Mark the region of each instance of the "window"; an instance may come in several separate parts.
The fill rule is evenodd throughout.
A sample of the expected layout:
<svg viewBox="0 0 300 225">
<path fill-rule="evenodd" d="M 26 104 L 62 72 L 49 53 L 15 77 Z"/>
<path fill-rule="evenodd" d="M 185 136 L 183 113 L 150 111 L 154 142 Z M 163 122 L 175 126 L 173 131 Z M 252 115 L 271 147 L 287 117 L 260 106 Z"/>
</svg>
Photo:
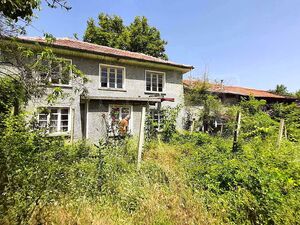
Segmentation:
<svg viewBox="0 0 300 225">
<path fill-rule="evenodd" d="M 146 71 L 146 91 L 157 92 L 163 92 L 164 88 L 164 79 L 165 73 L 161 72 L 150 71 Z"/>
<path fill-rule="evenodd" d="M 110 107 L 110 111 L 111 125 L 111 129 L 114 135 L 118 133 L 118 130 L 119 122 L 123 119 L 128 115 L 131 116 L 132 108 L 132 106 L 119 106 L 113 105 L 111 106 Z M 131 125 L 132 117 L 129 121 L 129 125 L 128 126 L 130 130 Z"/>
<path fill-rule="evenodd" d="M 164 112 L 160 110 L 154 109 L 150 109 L 150 112 L 149 110 L 150 115 L 154 128 L 158 130 L 162 129 L 163 124 L 164 120 Z"/>
<path fill-rule="evenodd" d="M 49 133 L 64 132 L 68 132 L 70 129 L 70 125 L 69 121 L 70 119 L 69 108 L 49 108 L 39 113 L 38 118 L 39 127 L 47 129 Z"/>
<path fill-rule="evenodd" d="M 67 65 L 63 65 L 63 63 L 57 62 L 51 61 L 53 62 L 45 61 L 41 61 L 41 67 L 39 71 L 38 70 L 39 79 L 43 82 L 50 82 L 51 84 L 62 85 L 69 85 L 70 83 L 70 79 L 72 74 L 72 70 L 67 67 Z M 67 63 L 65 64 L 72 64 L 72 60 L 68 59 L 63 60 Z"/>
<path fill-rule="evenodd" d="M 70 70 L 65 64 L 65 68 L 61 63 L 56 62 L 52 62 L 51 64 L 50 73 L 50 81 L 52 84 L 56 84 L 69 85 L 70 83 L 70 78 L 72 74 L 72 70 Z M 72 61 L 70 60 L 66 60 L 65 59 L 66 63 L 72 64 Z"/>
<path fill-rule="evenodd" d="M 100 87 L 105 88 L 123 89 L 124 88 L 125 72 L 125 68 L 123 67 L 112 66 L 104 65 L 100 65 Z"/>
</svg>

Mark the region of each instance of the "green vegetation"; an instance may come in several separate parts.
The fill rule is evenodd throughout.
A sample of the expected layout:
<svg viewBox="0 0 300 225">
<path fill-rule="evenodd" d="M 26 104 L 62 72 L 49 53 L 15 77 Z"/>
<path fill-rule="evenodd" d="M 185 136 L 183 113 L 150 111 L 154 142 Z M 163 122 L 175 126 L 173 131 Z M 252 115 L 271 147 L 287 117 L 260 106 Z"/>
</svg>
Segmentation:
<svg viewBox="0 0 300 225">
<path fill-rule="evenodd" d="M 33 11 L 40 8 L 41 0 L 1 0 L 0 3 L 0 11 L 2 12 L 4 16 L 10 19 L 17 21 L 20 19 L 24 19 L 28 21 L 30 21 L 31 17 L 34 15 Z M 49 7 L 54 8 L 58 7 L 59 6 L 68 10 L 72 8 L 71 7 L 67 5 L 67 1 L 65 0 L 45 0 L 45 1 Z"/>
<path fill-rule="evenodd" d="M 283 107 L 286 120 L 291 119 L 292 124 L 300 124 L 293 119 L 299 111 L 298 107 L 291 110 L 291 118 L 287 112 L 292 106 L 275 105 L 272 116 L 262 110 L 265 102 L 252 99 L 228 110 L 228 114 L 234 114 L 237 109 L 242 111 L 243 118 L 238 152 L 232 153 L 232 136 L 228 135 L 231 128 L 229 122 L 227 135 L 212 136 L 204 133 L 173 133 L 169 136 L 169 129 L 165 131 L 166 143 L 153 139 L 146 143 L 141 170 L 136 170 L 137 144 L 136 139 L 128 139 L 120 141 L 112 141 L 94 146 L 81 142 L 72 145 L 61 138 L 50 138 L 42 131 L 33 129 L 34 123 L 25 121 L 23 115 L 14 116 L 9 114 L 4 117 L 1 127 L 0 153 L 1 167 L 1 196 L 0 200 L 1 224 L 88 224 L 92 223 L 99 224 L 297 224 L 300 219 L 300 204 L 298 200 L 300 193 L 300 145 L 295 138 L 298 130 L 288 130 L 292 138 L 284 139 L 280 147 L 277 146 L 278 122 L 282 111 L 276 108 Z M 174 109 L 171 114 L 176 113 Z"/>
<path fill-rule="evenodd" d="M 121 17 L 117 16 L 110 16 L 106 14 L 102 13 L 98 15 L 98 27 L 93 19 L 89 19 L 85 33 L 84 37 L 84 41 L 106 46 L 117 48 L 134 52 L 144 53 L 148 55 L 164 59 L 168 58 L 165 52 L 165 46 L 167 43 L 165 40 L 161 39 L 160 33 L 158 29 L 149 25 L 146 17 L 135 17 L 134 21 L 128 26 L 125 26 Z"/>
</svg>

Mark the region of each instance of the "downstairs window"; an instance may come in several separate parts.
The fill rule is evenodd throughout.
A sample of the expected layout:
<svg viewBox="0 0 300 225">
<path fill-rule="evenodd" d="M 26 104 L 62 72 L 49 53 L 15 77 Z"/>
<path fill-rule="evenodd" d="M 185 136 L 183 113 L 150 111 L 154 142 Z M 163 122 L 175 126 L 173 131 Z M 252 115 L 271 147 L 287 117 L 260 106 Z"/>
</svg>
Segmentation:
<svg viewBox="0 0 300 225">
<path fill-rule="evenodd" d="M 38 123 L 40 127 L 46 129 L 50 133 L 69 132 L 70 130 L 70 113 L 69 108 L 50 108 L 45 110 L 38 114 Z"/>
<path fill-rule="evenodd" d="M 111 105 L 110 108 L 111 127 L 111 132 L 112 130 L 113 135 L 117 135 L 118 134 L 119 122 L 127 116 L 131 116 L 131 106 L 119 106 Z M 130 118 L 128 126 L 129 130 L 129 132 L 132 124 L 132 118 Z"/>
</svg>

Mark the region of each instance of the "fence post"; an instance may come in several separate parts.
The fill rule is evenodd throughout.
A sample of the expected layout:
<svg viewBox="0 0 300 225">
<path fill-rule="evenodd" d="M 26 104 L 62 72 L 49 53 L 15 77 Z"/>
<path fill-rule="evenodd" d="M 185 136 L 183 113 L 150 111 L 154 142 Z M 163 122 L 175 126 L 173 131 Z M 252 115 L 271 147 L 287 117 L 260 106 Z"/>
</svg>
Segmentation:
<svg viewBox="0 0 300 225">
<path fill-rule="evenodd" d="M 193 118 L 191 127 L 190 131 L 191 135 L 194 131 L 195 123 L 195 118 Z"/>
<path fill-rule="evenodd" d="M 236 127 L 234 133 L 233 147 L 232 150 L 233 152 L 237 152 L 238 148 L 237 150 L 238 146 L 238 138 L 241 125 L 241 113 L 240 110 L 237 114 L 236 121 Z"/>
<path fill-rule="evenodd" d="M 286 122 L 284 125 L 284 131 L 285 139 L 289 138 L 288 137 L 287 130 Z"/>
<path fill-rule="evenodd" d="M 144 128 L 146 112 L 146 107 L 142 107 L 141 121 L 140 126 L 139 140 L 138 147 L 138 155 L 137 164 L 137 168 L 140 169 L 142 157 L 142 154 L 144 142 L 144 130 L 145 132 Z"/>
<path fill-rule="evenodd" d="M 279 131 L 277 143 L 277 147 L 279 148 L 281 143 L 284 129 L 284 125 L 285 123 L 284 119 L 281 119 L 280 122 Z"/>
</svg>

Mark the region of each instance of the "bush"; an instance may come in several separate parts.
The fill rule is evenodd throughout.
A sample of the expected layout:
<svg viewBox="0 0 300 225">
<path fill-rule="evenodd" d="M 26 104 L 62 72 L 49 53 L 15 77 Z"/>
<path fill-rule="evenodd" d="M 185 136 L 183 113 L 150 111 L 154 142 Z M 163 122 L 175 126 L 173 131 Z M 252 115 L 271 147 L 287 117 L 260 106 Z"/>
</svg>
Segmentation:
<svg viewBox="0 0 300 225">
<path fill-rule="evenodd" d="M 1 222 L 8 221 L 11 223 L 26 223 L 36 211 L 45 206 L 56 202 L 66 195 L 71 196 L 88 195 L 90 196 L 97 191 L 97 161 L 88 158 L 91 148 L 83 143 L 79 143 L 73 146 L 69 145 L 62 138 L 54 137 L 56 138 L 48 137 L 41 131 L 30 130 L 24 117 L 23 115 L 7 117 L 3 123 L 2 137 L 0 141 L 1 180 L 1 193 L 0 208 L 4 215 Z"/>
<path fill-rule="evenodd" d="M 231 141 L 221 140 L 209 145 L 204 145 L 199 148 L 195 149 L 188 159 L 182 160 L 187 171 L 191 187 L 198 193 L 201 198 L 205 200 L 207 207 L 217 214 L 221 210 L 225 211 L 224 222 L 232 222 L 236 224 L 295 224 L 299 221 L 300 217 L 299 209 L 300 205 L 296 196 L 300 194 L 299 182 L 300 180 L 300 166 L 296 159 L 299 158 L 299 146 L 287 142 L 279 151 L 275 146 L 275 140 L 260 140 L 256 139 L 242 146 L 243 150 L 237 153 L 231 153 Z M 220 149 L 220 145 L 225 146 Z"/>
</svg>

